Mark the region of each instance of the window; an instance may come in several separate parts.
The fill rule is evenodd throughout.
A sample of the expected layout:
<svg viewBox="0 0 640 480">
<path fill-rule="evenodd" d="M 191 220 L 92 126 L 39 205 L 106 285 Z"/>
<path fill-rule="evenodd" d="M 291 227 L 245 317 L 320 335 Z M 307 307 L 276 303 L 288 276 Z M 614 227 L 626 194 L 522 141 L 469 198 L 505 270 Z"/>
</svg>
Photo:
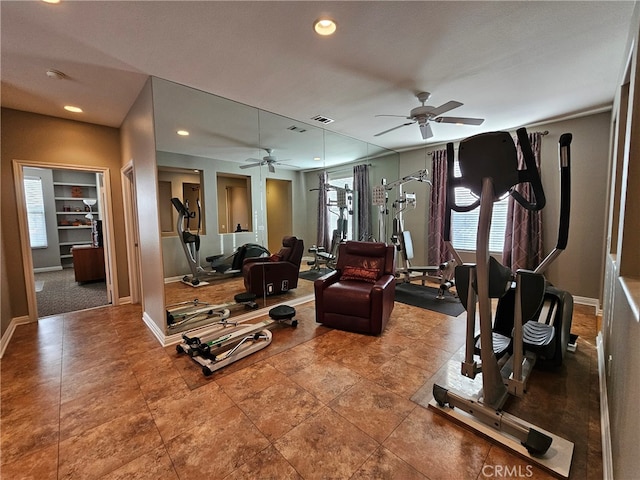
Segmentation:
<svg viewBox="0 0 640 480">
<path fill-rule="evenodd" d="M 340 193 L 332 189 L 327 192 L 327 199 L 330 205 L 328 218 L 331 231 L 338 228 L 338 221 L 341 211 L 340 206 L 347 206 L 342 210 L 343 214 L 347 221 L 346 235 L 345 240 L 352 240 L 353 230 L 353 215 L 349 214 L 353 207 L 353 177 L 347 177 L 343 178 L 331 178 L 329 182 L 332 186 L 340 188 Z"/>
<path fill-rule="evenodd" d="M 452 212 L 451 224 L 452 232 L 451 234 L 453 247 L 460 250 L 466 250 L 475 251 L 479 214 L 479 207 L 469 212 Z M 503 250 L 509 195 L 494 203 L 492 217 L 492 221 L 489 239 L 489 252 L 502 253 Z M 469 205 L 478 199 L 466 188 L 455 188 L 455 199 L 457 204 L 462 205 Z M 457 159 L 454 164 L 454 177 L 460 177 L 461 175 Z"/>
<path fill-rule="evenodd" d="M 42 185 L 41 178 L 29 176 L 24 178 L 24 184 L 30 242 L 31 248 L 46 248 L 48 247 Z"/>
</svg>

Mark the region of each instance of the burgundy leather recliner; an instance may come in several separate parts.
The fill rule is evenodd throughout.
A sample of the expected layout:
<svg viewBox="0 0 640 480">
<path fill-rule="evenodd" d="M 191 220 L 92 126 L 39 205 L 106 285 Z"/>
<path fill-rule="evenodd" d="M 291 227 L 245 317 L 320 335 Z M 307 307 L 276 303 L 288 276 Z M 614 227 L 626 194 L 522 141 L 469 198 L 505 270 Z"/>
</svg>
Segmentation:
<svg viewBox="0 0 640 480">
<path fill-rule="evenodd" d="M 315 281 L 314 285 L 316 304 L 316 321 L 330 327 L 353 332 L 376 335 L 383 332 L 394 306 L 395 291 L 394 248 L 383 243 L 347 241 L 339 246 L 336 270 Z"/>
<path fill-rule="evenodd" d="M 299 271 L 304 249 L 303 240 L 293 236 L 284 236 L 282 243 L 282 247 L 279 252 L 269 257 L 245 258 L 242 269 L 245 287 L 247 291 L 259 296 L 268 295 L 279 294 L 297 288 Z"/>
</svg>

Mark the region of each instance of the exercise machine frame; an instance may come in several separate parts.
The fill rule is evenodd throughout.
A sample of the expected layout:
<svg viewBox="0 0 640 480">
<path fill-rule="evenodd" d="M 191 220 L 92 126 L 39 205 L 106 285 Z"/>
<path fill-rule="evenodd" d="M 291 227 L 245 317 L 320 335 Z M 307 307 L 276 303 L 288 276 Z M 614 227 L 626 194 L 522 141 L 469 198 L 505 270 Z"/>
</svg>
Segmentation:
<svg viewBox="0 0 640 480">
<path fill-rule="evenodd" d="M 434 384 L 430 407 L 496 440 L 545 469 L 568 478 L 573 452 L 573 443 L 503 411 L 503 407 L 509 395 L 523 396 L 539 350 L 556 356 L 559 350 L 548 346 L 560 344 L 560 356 L 565 353 L 569 337 L 571 312 L 565 309 L 559 321 L 568 321 L 569 325 L 542 326 L 534 317 L 542 312 L 541 306 L 549 289 L 543 273 L 566 246 L 568 237 L 570 185 L 570 152 L 571 134 L 562 134 L 559 143 L 561 182 L 560 219 L 557 245 L 534 271 L 520 270 L 514 275 L 489 255 L 489 233 L 494 202 L 508 192 L 521 205 L 530 210 L 542 210 L 546 201 L 526 130 L 522 127 L 517 133 L 526 166 L 525 170 L 512 169 L 515 146 L 508 132 L 492 132 L 468 138 L 460 143 L 459 158 L 462 177 L 453 178 L 454 144 L 447 144 L 448 164 L 447 215 L 445 222 L 445 240 L 450 243 L 450 211 L 469 211 L 480 206 L 475 265 L 462 265 L 456 268 L 458 293 L 467 311 L 467 323 L 465 357 L 461 367 L 461 375 L 474 379 L 478 373 L 482 373 L 482 389 L 473 394 L 464 395 L 444 386 Z M 504 350 L 494 330 L 491 299 L 503 297 L 508 292 L 513 294 L 513 317 L 510 355 L 499 360 L 495 351 Z M 471 205 L 461 206 L 455 203 L 454 189 L 459 186 L 467 187 L 480 198 Z M 529 202 L 513 188 L 519 183 L 530 183 L 535 200 Z M 535 322 L 541 326 L 544 346 L 528 340 L 528 329 L 537 329 Z M 477 301 L 479 312 L 480 336 L 475 337 Z M 572 308 L 571 295 L 565 292 L 566 308 Z"/>
<path fill-rule="evenodd" d="M 176 229 L 191 272 L 191 276 L 186 275 L 182 279 L 183 283 L 194 287 L 208 284 L 202 279 L 208 279 L 212 280 L 241 274 L 241 263 L 243 259 L 253 256 L 269 256 L 269 251 L 261 245 L 255 244 L 245 244 L 238 248 L 229 258 L 233 259 L 230 265 L 220 261 L 224 254 L 210 256 L 205 259 L 211 263 L 212 270 L 207 270 L 202 267 L 200 261 L 200 249 L 201 209 L 200 200 L 197 199 L 198 220 L 196 232 L 192 232 L 189 227 L 189 221 L 196 217 L 196 212 L 190 211 L 188 201 L 184 203 L 179 199 L 175 197 L 170 200 L 178 213 Z M 254 250 L 251 255 L 246 256 L 249 249 Z M 184 224 L 186 219 L 187 225 L 185 230 Z"/>
<path fill-rule="evenodd" d="M 461 264 L 461 261 L 455 250 L 452 250 L 453 258 L 438 265 L 418 266 L 412 265 L 410 261 L 414 258 L 413 249 L 413 244 L 410 231 L 404 230 L 403 214 L 407 209 L 416 207 L 416 193 L 403 192 L 403 186 L 408 183 L 414 181 L 431 184 L 428 178 L 428 169 L 422 169 L 390 183 L 383 180 L 381 184 L 374 187 L 373 194 L 373 200 L 374 206 L 378 206 L 380 210 L 379 219 L 379 234 L 383 239 L 387 238 L 385 218 L 388 213 L 387 203 L 389 191 L 397 187 L 397 198 L 392 204 L 393 216 L 391 242 L 399 253 L 396 257 L 396 276 L 401 279 L 403 283 L 409 283 L 413 275 L 417 274 L 424 286 L 427 279 L 440 283 L 436 299 L 444 299 L 444 292 L 455 286 L 454 274 L 456 265 Z"/>
<path fill-rule="evenodd" d="M 295 311 L 292 307 L 284 305 L 270 309 L 269 318 L 255 324 L 247 324 L 240 322 L 232 322 L 225 318 L 191 335 L 186 333 L 182 335 L 182 342 L 175 346 L 177 353 L 189 355 L 193 361 L 201 366 L 203 375 L 208 376 L 230 364 L 248 356 L 270 345 L 272 338 L 271 328 L 280 324 L 286 324 L 294 328 L 298 326 L 298 321 L 294 319 Z M 278 312 L 278 309 L 285 309 L 284 313 Z"/>
</svg>

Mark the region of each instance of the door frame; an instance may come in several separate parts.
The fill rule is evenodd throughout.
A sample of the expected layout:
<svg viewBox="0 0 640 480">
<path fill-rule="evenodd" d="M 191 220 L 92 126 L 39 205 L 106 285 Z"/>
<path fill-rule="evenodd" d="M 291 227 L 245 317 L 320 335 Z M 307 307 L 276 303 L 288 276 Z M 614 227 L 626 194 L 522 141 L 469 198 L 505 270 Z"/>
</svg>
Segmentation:
<svg viewBox="0 0 640 480">
<path fill-rule="evenodd" d="M 141 268 L 139 249 L 139 233 L 135 181 L 135 169 L 132 159 L 126 165 L 121 168 L 125 230 L 127 250 L 128 274 L 131 303 L 136 304 L 142 303 L 142 284 L 140 276 Z"/>
<path fill-rule="evenodd" d="M 117 269 L 114 254 L 113 214 L 109 168 L 68 164 L 64 164 L 23 160 L 12 160 L 15 192 L 16 196 L 19 233 L 26 290 L 29 322 L 34 322 L 38 320 L 37 300 L 35 293 L 35 283 L 32 254 L 30 245 L 24 186 L 24 167 L 54 170 L 70 170 L 83 171 L 102 174 L 102 183 L 101 194 L 103 198 L 103 237 L 104 241 L 107 300 L 112 306 L 119 305 L 119 292 L 117 278 Z"/>
</svg>

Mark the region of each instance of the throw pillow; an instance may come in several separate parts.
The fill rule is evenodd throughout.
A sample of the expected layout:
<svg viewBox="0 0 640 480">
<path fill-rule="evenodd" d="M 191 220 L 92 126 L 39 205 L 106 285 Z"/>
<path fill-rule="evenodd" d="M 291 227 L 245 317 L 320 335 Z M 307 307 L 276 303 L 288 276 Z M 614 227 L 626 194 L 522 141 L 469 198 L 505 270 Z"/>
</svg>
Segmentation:
<svg viewBox="0 0 640 480">
<path fill-rule="evenodd" d="M 370 283 L 375 283 L 380 276 L 381 270 L 379 269 L 361 267 L 345 266 L 342 271 L 341 276 L 341 280 L 351 280 L 362 281 Z"/>
</svg>

